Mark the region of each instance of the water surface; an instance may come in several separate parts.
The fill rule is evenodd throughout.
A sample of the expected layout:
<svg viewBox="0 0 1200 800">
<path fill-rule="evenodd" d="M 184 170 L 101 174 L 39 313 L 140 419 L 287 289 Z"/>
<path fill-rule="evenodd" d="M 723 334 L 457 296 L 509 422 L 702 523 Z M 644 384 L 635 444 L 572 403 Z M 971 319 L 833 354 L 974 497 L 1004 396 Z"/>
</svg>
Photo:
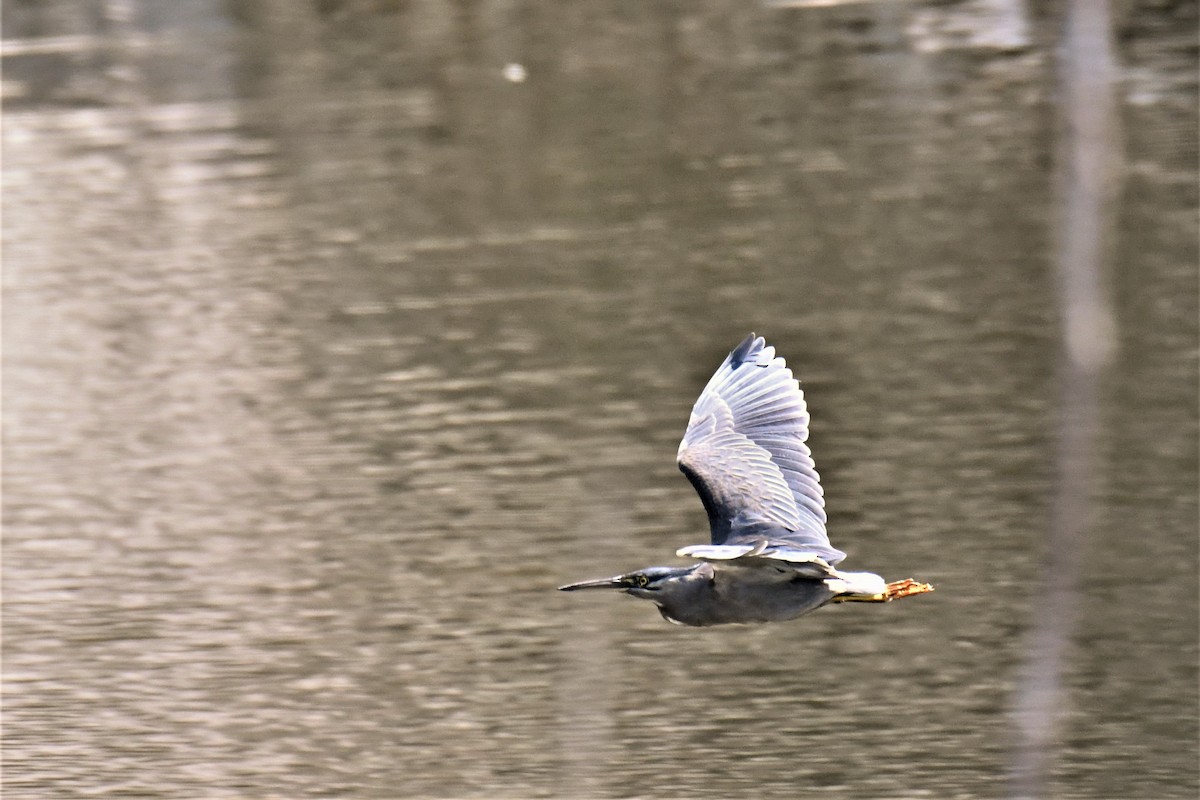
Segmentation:
<svg viewBox="0 0 1200 800">
<path fill-rule="evenodd" d="M 323 3 L 307 6 L 148 3 L 6 8 L 4 159 L 4 791 L 13 797 L 1001 797 L 1013 747 L 1013 687 L 1038 599 L 1056 460 L 1058 317 L 1052 267 L 1053 21 L 1035 18 L 1016 44 L 951 36 L 970 14 L 945 4 L 861 4 L 825 9 L 766 8 L 751 4 L 541 6 Z M 1103 451 L 1054 797 L 1194 798 L 1197 788 L 1197 411 L 1196 64 L 1189 4 L 1120 16 L 1125 160 L 1112 257 L 1121 350 L 1105 381 Z M 834 539 L 852 567 L 933 581 L 937 594 L 887 606 L 832 607 L 792 624 L 698 630 L 666 625 L 650 606 L 620 597 L 558 595 L 556 584 L 662 562 L 706 536 L 703 509 L 672 461 L 692 400 L 724 355 L 750 329 L 768 336 L 804 381 Z"/>
</svg>

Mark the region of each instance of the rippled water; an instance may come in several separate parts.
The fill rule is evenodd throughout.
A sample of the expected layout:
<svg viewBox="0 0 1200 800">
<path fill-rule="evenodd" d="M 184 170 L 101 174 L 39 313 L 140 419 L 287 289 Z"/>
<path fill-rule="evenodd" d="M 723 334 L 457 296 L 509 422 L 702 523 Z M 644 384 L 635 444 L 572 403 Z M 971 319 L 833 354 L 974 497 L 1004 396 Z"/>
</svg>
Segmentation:
<svg viewBox="0 0 1200 800">
<path fill-rule="evenodd" d="M 687 9 L 606 3 L 577 7 L 317 4 L 307 9 L 146 3 L 104 5 L 99 33 L 79 6 L 6 8 L 4 158 L 4 787 L 6 796 L 287 797 L 1000 797 L 1013 747 L 1012 689 L 1038 599 L 1055 459 L 1057 315 L 1051 260 L 1053 101 L 1046 20 L 1015 45 L 955 38 L 957 6 L 879 3 L 809 10 L 705 3 Z M 1124 170 L 1113 262 L 1121 351 L 1105 383 L 1103 461 L 1054 796 L 1191 798 L 1197 794 L 1197 395 L 1196 76 L 1190 5 L 1122 15 Z M 751 328 L 769 337 L 805 382 L 835 542 L 858 568 L 934 581 L 939 593 L 884 607 L 830 608 L 792 624 L 698 630 L 665 625 L 651 606 L 620 597 L 558 595 L 556 584 L 659 562 L 706 535 L 703 511 L 672 459 L 692 400 L 726 352 Z"/>
</svg>

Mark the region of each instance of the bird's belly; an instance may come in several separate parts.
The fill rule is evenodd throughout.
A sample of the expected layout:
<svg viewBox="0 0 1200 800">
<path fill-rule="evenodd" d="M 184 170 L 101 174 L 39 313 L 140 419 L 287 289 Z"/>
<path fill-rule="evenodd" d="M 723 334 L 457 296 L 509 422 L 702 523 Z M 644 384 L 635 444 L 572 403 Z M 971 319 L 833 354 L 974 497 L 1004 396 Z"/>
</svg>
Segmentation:
<svg viewBox="0 0 1200 800">
<path fill-rule="evenodd" d="M 813 611 L 829 602 L 834 595 L 823 582 L 806 579 L 797 579 L 787 582 L 760 583 L 756 582 L 723 586 L 713 592 L 708 603 L 701 603 L 705 608 L 677 609 L 677 614 L 664 614 L 670 621 L 693 625 L 773 622 L 791 620 Z"/>
</svg>

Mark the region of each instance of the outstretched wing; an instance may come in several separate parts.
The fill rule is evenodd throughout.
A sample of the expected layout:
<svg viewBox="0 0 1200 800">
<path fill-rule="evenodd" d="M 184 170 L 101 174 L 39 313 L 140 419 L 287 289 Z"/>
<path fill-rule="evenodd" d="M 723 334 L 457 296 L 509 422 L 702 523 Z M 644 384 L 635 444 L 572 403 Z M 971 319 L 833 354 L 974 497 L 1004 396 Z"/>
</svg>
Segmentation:
<svg viewBox="0 0 1200 800">
<path fill-rule="evenodd" d="M 822 487 L 806 441 L 809 418 L 802 391 L 787 364 L 762 338 L 751 334 L 727 357 L 698 398 L 678 452 L 677 463 L 699 493 L 710 522 L 713 546 L 748 545 L 766 541 L 769 545 L 812 554 L 833 565 L 845 557 L 828 542 Z"/>
</svg>

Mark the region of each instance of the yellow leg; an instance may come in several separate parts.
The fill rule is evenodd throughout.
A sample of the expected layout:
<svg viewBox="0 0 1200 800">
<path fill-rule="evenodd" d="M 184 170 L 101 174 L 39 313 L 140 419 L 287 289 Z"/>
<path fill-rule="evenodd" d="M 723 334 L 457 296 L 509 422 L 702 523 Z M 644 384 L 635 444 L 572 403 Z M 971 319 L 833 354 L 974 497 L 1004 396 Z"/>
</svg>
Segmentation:
<svg viewBox="0 0 1200 800">
<path fill-rule="evenodd" d="M 905 579 L 887 584 L 883 593 L 871 595 L 842 595 L 834 597 L 832 602 L 868 602 L 879 603 L 888 602 L 900 598 L 934 591 L 934 587 L 927 583 L 921 583 L 911 579 Z"/>
</svg>

